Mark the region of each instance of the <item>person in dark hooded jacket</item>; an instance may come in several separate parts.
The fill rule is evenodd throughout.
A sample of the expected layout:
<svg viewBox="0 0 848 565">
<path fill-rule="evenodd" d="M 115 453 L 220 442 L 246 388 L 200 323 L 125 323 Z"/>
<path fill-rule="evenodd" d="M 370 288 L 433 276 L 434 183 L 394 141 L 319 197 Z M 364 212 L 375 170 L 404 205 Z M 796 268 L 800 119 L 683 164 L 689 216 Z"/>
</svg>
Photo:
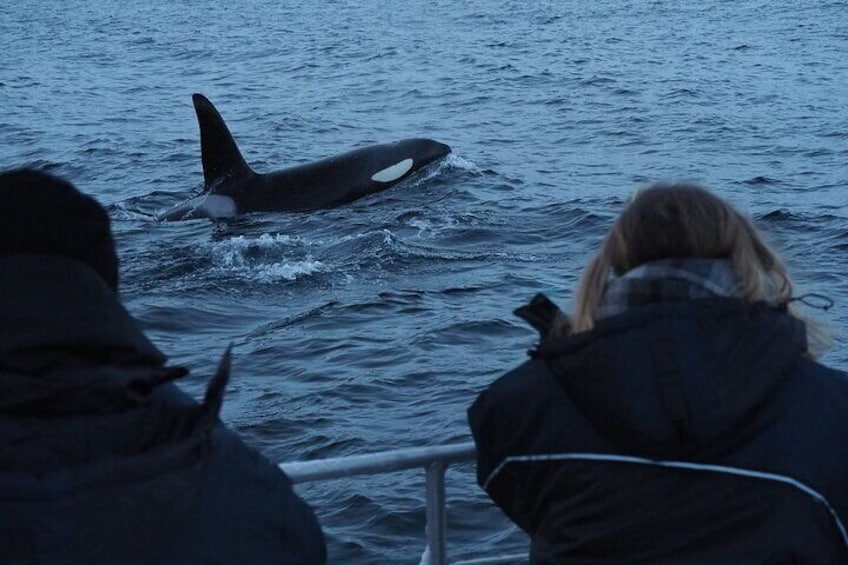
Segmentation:
<svg viewBox="0 0 848 565">
<path fill-rule="evenodd" d="M 531 539 L 531 563 L 606 564 L 827 564 L 848 563 L 848 443 L 848 376 L 814 360 L 826 342 L 823 331 L 800 315 L 787 269 L 746 217 L 709 191 L 694 185 L 657 185 L 637 193 L 611 228 L 598 253 L 585 270 L 577 295 L 573 317 L 567 317 L 542 295 L 515 312 L 533 324 L 543 335 L 528 361 L 494 381 L 475 401 L 467 413 L 477 449 L 477 480 L 493 500 Z"/>
<path fill-rule="evenodd" d="M 118 263 L 106 210 L 65 181 L 43 172 L 18 170 L 0 174 L 0 563 L 43 565 L 64 564 L 310 564 L 326 562 L 323 533 L 310 507 L 294 493 L 287 475 L 221 424 L 218 414 L 229 373 L 229 351 L 224 357 L 202 403 L 193 401 L 173 384 L 188 370 L 166 366 L 164 356 L 149 342 L 118 299 Z"/>
</svg>

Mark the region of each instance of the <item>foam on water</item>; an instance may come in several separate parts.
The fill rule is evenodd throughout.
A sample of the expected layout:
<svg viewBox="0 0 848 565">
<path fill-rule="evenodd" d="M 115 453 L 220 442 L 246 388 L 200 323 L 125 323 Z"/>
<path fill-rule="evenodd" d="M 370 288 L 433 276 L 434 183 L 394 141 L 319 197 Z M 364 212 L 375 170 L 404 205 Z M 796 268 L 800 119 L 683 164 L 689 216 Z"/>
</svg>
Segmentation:
<svg viewBox="0 0 848 565">
<path fill-rule="evenodd" d="M 315 260 L 308 253 L 304 255 L 300 238 L 277 234 L 263 234 L 258 237 L 235 236 L 212 244 L 211 249 L 213 264 L 213 273 L 223 273 L 234 274 L 243 279 L 266 283 L 281 279 L 292 281 L 299 278 L 326 271 L 327 267 L 320 261 Z M 291 257 L 296 254 L 302 257 Z"/>
</svg>

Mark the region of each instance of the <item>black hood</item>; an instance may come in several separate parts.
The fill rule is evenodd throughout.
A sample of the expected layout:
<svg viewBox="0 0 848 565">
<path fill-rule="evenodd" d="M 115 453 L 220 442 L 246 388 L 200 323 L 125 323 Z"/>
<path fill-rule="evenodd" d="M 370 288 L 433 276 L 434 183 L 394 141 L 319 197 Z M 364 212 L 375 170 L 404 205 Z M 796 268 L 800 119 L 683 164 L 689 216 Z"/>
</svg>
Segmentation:
<svg viewBox="0 0 848 565">
<path fill-rule="evenodd" d="M 16 255 L 0 258 L 0 411 L 33 410 L 49 406 L 51 411 L 85 411 L 94 405 L 108 409 L 110 397 L 116 401 L 131 401 L 130 397 L 148 392 L 158 384 L 185 374 L 184 369 L 168 369 L 164 367 L 165 358 L 144 335 L 120 303 L 117 296 L 92 269 L 75 260 L 56 256 Z"/>
<path fill-rule="evenodd" d="M 806 332 L 803 323 L 782 310 L 763 303 L 751 303 L 736 299 L 711 298 L 679 302 L 660 303 L 634 309 L 599 322 L 592 331 L 542 345 L 535 354 L 545 361 L 576 406 L 598 431 L 625 451 L 660 457 L 677 455 L 709 445 L 732 431 L 737 438 L 755 413 L 806 351 Z"/>
</svg>

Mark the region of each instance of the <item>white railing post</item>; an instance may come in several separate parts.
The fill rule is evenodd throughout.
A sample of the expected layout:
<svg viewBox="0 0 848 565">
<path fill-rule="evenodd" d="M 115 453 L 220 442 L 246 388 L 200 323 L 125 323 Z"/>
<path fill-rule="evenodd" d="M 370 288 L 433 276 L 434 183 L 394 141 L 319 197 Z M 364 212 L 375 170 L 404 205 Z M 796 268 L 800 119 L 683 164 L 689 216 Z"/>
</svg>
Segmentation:
<svg viewBox="0 0 848 565">
<path fill-rule="evenodd" d="M 445 473 L 447 466 L 443 461 L 435 461 L 426 466 L 426 529 L 429 561 L 428 565 L 447 565 L 446 534 L 446 504 Z"/>
<path fill-rule="evenodd" d="M 475 447 L 472 442 L 402 449 L 381 452 L 316 460 L 279 463 L 280 467 L 294 483 L 339 479 L 363 474 L 370 475 L 422 468 L 426 469 L 426 529 L 427 545 L 421 559 L 421 565 L 447 565 L 446 518 L 446 502 L 445 473 L 449 464 L 474 460 Z M 512 555 L 456 562 L 456 565 L 475 565 L 509 563 L 523 560 L 521 556 Z"/>
</svg>

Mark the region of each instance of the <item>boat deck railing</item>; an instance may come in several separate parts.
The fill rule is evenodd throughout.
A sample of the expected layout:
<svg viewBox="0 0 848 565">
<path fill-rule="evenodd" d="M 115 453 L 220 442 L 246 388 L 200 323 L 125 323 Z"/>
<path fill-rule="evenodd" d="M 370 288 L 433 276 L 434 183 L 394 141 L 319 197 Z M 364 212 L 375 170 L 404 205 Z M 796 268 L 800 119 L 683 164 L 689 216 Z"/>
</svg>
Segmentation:
<svg viewBox="0 0 848 565">
<path fill-rule="evenodd" d="M 426 474 L 426 532 L 427 544 L 421 559 L 421 565 L 448 565 L 447 540 L 445 473 L 450 464 L 474 460 L 475 448 L 473 442 L 463 443 L 393 450 L 366 454 L 307 461 L 280 463 L 280 468 L 296 483 L 331 480 L 366 474 L 370 475 L 396 472 L 419 468 L 424 469 Z M 452 565 L 490 565 L 519 562 L 526 559 L 525 555 L 508 555 L 455 562 Z"/>
</svg>

